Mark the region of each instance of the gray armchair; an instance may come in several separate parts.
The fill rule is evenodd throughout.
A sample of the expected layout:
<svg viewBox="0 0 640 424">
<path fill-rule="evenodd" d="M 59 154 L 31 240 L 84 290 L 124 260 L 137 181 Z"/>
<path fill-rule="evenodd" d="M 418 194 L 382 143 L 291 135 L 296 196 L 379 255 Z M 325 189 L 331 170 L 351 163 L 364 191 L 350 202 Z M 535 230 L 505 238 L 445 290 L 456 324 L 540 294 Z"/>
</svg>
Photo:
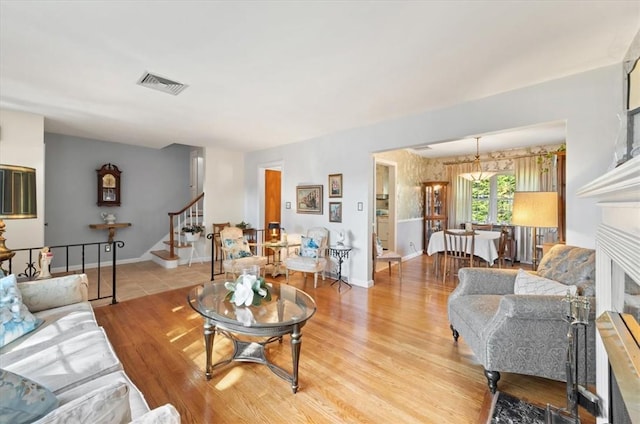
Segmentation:
<svg viewBox="0 0 640 424">
<path fill-rule="evenodd" d="M 514 285 L 518 271 L 509 269 L 464 268 L 459 271 L 459 284 L 449 297 L 448 314 L 455 341 L 461 336 L 474 353 L 478 361 L 484 368 L 490 391 L 495 394 L 501 371 L 538 376 L 556 380 L 565 381 L 569 325 L 564 319 L 566 308 L 561 295 L 514 295 Z M 587 336 L 587 381 L 595 382 L 595 254 L 593 250 L 556 244 L 541 261 L 537 274 L 542 277 L 552 279 L 565 285 L 578 285 L 578 294 L 589 297 L 591 306 Z M 578 367 L 580 381 L 585 381 L 583 360 Z M 583 357 L 585 343 L 581 340 L 579 358 Z"/>
</svg>

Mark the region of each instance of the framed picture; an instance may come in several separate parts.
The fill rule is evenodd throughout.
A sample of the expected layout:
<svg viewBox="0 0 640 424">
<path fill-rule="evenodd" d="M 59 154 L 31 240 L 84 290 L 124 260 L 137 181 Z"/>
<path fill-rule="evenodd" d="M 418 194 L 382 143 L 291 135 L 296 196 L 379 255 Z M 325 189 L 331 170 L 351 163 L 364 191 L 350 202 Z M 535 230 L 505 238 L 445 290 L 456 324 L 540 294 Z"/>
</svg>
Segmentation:
<svg viewBox="0 0 640 424">
<path fill-rule="evenodd" d="M 323 185 L 309 185 L 307 186 L 296 186 L 296 197 L 297 213 L 319 214 L 323 213 Z"/>
<path fill-rule="evenodd" d="M 338 223 L 342 222 L 342 202 L 329 202 L 329 221 L 332 222 L 338 222 Z"/>
<path fill-rule="evenodd" d="M 329 198 L 340 198 L 343 196 L 342 181 L 342 174 L 330 174 L 328 183 L 329 189 Z"/>
</svg>

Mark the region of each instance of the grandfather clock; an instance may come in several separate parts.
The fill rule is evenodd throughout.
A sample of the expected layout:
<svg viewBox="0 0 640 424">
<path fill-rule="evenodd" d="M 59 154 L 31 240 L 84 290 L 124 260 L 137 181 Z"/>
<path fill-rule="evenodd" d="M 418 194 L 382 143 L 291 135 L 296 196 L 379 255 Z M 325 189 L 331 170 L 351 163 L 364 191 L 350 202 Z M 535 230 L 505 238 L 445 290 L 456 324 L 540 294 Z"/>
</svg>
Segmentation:
<svg viewBox="0 0 640 424">
<path fill-rule="evenodd" d="M 120 178 L 121 172 L 116 165 L 109 163 L 102 166 L 100 169 L 96 170 L 97 174 L 97 206 L 121 206 L 121 197 L 120 186 L 121 182 Z"/>
</svg>

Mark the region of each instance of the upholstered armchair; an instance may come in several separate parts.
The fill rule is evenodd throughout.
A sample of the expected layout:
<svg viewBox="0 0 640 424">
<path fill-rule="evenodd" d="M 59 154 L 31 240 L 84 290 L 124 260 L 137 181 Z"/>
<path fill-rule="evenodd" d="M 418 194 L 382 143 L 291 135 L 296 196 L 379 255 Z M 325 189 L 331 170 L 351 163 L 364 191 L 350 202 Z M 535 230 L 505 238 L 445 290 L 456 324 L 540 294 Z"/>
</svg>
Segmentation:
<svg viewBox="0 0 640 424">
<path fill-rule="evenodd" d="M 291 271 L 298 271 L 303 272 L 305 281 L 306 282 L 307 273 L 314 273 L 314 288 L 317 287 L 318 274 L 322 273 L 322 279 L 325 280 L 325 270 L 327 261 L 326 257 L 327 251 L 329 233 L 327 229 L 320 227 L 315 227 L 307 230 L 307 235 L 301 237 L 300 244 L 297 254 L 291 255 L 285 259 L 286 275 L 286 281 L 289 282 L 289 275 Z"/>
<path fill-rule="evenodd" d="M 555 380 L 565 381 L 569 326 L 565 319 L 567 306 L 563 300 L 568 290 L 587 297 L 591 307 L 586 330 L 586 342 L 580 339 L 578 359 L 584 358 L 584 349 L 586 345 L 587 371 L 586 381 L 595 382 L 595 250 L 562 245 L 556 245 L 543 258 L 536 273 L 507 269 L 464 268 L 459 271 L 459 284 L 449 297 L 448 314 L 455 342 L 460 335 L 473 352 L 477 360 L 484 368 L 490 391 L 495 394 L 501 371 L 538 376 Z M 579 364 L 579 381 L 585 382 L 583 359 Z M 530 294 L 515 294 L 525 292 Z"/>
<path fill-rule="evenodd" d="M 235 227 L 226 227 L 220 231 L 220 237 L 221 247 L 223 254 L 223 267 L 226 278 L 230 273 L 234 278 L 242 273 L 243 269 L 256 265 L 260 267 L 260 272 L 263 276 L 267 262 L 267 257 L 254 255 L 251 251 L 248 244 L 243 235 L 242 229 Z"/>
</svg>

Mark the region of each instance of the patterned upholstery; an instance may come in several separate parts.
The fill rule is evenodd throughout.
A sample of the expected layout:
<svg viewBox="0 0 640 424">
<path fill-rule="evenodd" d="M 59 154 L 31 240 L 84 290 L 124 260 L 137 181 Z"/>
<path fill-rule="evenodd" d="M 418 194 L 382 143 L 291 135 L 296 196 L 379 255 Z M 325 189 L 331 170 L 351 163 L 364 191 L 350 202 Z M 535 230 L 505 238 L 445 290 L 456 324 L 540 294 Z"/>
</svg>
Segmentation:
<svg viewBox="0 0 640 424">
<path fill-rule="evenodd" d="M 233 278 L 242 273 L 242 269 L 255 265 L 259 266 L 263 275 L 267 261 L 267 257 L 261 256 L 256 256 L 252 254 L 246 241 L 243 236 L 242 229 L 235 227 L 225 227 L 220 233 L 221 247 L 223 254 L 223 268 L 225 272 L 225 277 L 232 273 Z"/>
<path fill-rule="evenodd" d="M 565 365 L 568 342 L 567 337 L 569 326 L 564 319 L 566 307 L 560 295 L 514 295 L 514 285 L 518 271 L 509 269 L 463 268 L 459 272 L 460 283 L 450 296 L 448 303 L 448 313 L 455 340 L 460 334 L 485 370 L 491 391 L 495 392 L 500 371 L 538 376 L 565 382 Z M 593 250 L 561 245 L 555 245 L 541 262 L 540 266 L 545 278 L 556 277 L 558 281 L 567 285 L 576 285 L 587 294 L 594 282 L 595 270 L 595 254 Z M 588 382 L 595 382 L 595 297 L 590 296 L 591 307 L 587 335 L 587 346 Z M 584 381 L 584 365 L 582 361 L 578 367 L 580 381 Z M 578 347 L 582 350 L 585 343 L 581 340 Z M 579 358 L 584 356 L 580 351 Z"/>
</svg>

